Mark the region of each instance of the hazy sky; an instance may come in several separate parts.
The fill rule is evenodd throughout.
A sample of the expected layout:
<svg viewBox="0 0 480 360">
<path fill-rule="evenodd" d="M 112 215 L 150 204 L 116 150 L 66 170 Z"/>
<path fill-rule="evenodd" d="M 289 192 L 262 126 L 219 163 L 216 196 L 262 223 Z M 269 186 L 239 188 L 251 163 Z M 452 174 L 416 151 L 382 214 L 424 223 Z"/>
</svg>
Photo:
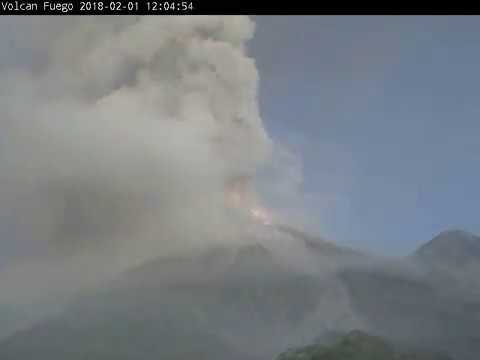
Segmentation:
<svg viewBox="0 0 480 360">
<path fill-rule="evenodd" d="M 302 159 L 304 171 L 304 201 L 309 212 L 319 217 L 317 227 L 324 236 L 359 247 L 392 254 L 405 254 L 440 231 L 453 227 L 480 233 L 479 203 L 480 197 L 480 171 L 478 155 L 480 151 L 480 74 L 478 68 L 480 61 L 480 19 L 476 17 L 312 17 L 257 17 L 256 35 L 250 45 L 251 55 L 256 59 L 260 77 L 260 105 L 263 118 L 272 137 L 285 144 Z"/>
</svg>

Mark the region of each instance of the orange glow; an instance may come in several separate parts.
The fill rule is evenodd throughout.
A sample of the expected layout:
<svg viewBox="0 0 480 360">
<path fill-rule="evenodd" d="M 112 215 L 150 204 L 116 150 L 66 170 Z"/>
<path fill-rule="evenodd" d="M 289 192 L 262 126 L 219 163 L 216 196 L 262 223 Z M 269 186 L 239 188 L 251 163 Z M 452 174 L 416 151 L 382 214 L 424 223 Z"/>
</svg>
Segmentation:
<svg viewBox="0 0 480 360">
<path fill-rule="evenodd" d="M 262 207 L 256 205 L 257 202 L 254 195 L 249 188 L 248 178 L 243 177 L 232 178 L 226 185 L 225 194 L 228 206 L 236 208 L 247 212 L 252 219 L 265 225 L 272 225 L 272 217 L 269 211 Z"/>
<path fill-rule="evenodd" d="M 265 225 L 271 225 L 272 223 L 272 218 L 268 211 L 264 209 L 257 207 L 255 207 L 250 210 L 251 217 L 252 216 L 255 220 L 259 221 Z"/>
</svg>

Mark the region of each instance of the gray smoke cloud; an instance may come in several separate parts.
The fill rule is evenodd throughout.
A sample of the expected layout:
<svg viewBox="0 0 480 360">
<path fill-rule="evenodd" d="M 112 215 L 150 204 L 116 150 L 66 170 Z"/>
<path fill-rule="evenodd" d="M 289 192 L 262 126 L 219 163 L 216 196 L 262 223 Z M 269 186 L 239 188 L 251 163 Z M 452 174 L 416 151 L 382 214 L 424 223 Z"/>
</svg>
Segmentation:
<svg viewBox="0 0 480 360">
<path fill-rule="evenodd" d="M 0 60 L 0 107 L 0 197 L 4 248 L 28 249 L 36 255 L 23 262 L 17 261 L 0 273 L 3 289 L 10 287 L 32 290 L 46 278 L 64 278 L 53 266 L 53 262 L 84 279 L 86 273 L 96 274 L 114 264 L 120 267 L 188 245 L 200 245 L 207 241 L 227 241 L 240 225 L 225 207 L 225 184 L 237 177 L 251 179 L 270 154 L 271 142 L 260 119 L 257 101 L 258 77 L 254 61 L 246 53 L 246 43 L 254 34 L 254 23 L 247 17 L 153 17 L 11 18 L 0 22 L 2 48 L 7 49 Z"/>
</svg>

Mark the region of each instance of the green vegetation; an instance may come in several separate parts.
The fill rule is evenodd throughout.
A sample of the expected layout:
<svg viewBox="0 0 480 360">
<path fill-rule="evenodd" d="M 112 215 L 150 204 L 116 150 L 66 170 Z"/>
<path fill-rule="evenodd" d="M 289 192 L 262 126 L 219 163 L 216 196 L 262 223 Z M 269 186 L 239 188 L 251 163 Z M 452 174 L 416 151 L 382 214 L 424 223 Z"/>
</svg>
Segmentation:
<svg viewBox="0 0 480 360">
<path fill-rule="evenodd" d="M 319 345 L 312 345 L 296 349 L 292 349 L 283 353 L 276 360 L 452 360 L 447 355 L 419 352 L 401 352 L 397 350 L 390 344 L 383 339 L 379 337 L 369 335 L 360 331 L 352 331 L 331 346 Z"/>
</svg>

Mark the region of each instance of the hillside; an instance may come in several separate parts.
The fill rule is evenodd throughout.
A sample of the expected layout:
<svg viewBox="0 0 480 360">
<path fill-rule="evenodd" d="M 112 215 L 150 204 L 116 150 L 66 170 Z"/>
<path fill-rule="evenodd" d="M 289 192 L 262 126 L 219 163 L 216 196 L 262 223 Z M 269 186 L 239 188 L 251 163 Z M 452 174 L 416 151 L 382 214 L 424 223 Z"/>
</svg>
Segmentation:
<svg viewBox="0 0 480 360">
<path fill-rule="evenodd" d="M 276 359 L 279 360 L 373 360 L 451 360 L 450 356 L 428 352 L 412 351 L 402 351 L 397 349 L 385 340 L 376 336 L 372 336 L 360 331 L 352 331 L 333 344 L 329 345 L 319 345 L 317 344 L 289 350 L 279 355 Z"/>
<path fill-rule="evenodd" d="M 480 264 L 480 237 L 464 231 L 458 230 L 447 230 L 437 235 L 430 241 L 422 246 L 415 252 L 414 256 L 419 260 L 429 264 L 446 267 L 463 268 L 467 267 L 472 264 Z"/>
<path fill-rule="evenodd" d="M 480 304 L 480 237 L 464 231 L 458 230 L 447 230 L 435 236 L 432 240 L 421 246 L 412 254 L 411 259 L 422 268 L 428 275 L 430 279 L 429 282 L 433 284 L 444 292 L 451 296 L 461 296 L 468 303 L 470 308 L 479 308 Z M 476 310 L 477 317 L 480 313 Z"/>
<path fill-rule="evenodd" d="M 388 262 L 325 242 L 318 241 L 301 233 L 268 228 L 268 233 L 244 244 L 211 248 L 205 251 L 172 258 L 159 258 L 124 273 L 105 287 L 83 297 L 67 307 L 63 314 L 39 323 L 0 342 L 0 360 L 54 360 L 95 358 L 102 359 L 149 360 L 153 357 L 169 360 L 185 359 L 188 354 L 205 359 L 259 359 L 272 358 L 287 348 L 313 342 L 323 335 L 334 332 L 345 333 L 353 329 L 359 329 L 386 337 L 390 341 L 408 346 L 417 346 L 450 354 L 454 360 L 476 360 L 480 349 L 478 334 L 480 318 L 474 316 L 462 296 L 446 296 L 428 276 L 422 276 L 422 271 L 410 271 L 407 262 L 390 266 Z"/>
</svg>

